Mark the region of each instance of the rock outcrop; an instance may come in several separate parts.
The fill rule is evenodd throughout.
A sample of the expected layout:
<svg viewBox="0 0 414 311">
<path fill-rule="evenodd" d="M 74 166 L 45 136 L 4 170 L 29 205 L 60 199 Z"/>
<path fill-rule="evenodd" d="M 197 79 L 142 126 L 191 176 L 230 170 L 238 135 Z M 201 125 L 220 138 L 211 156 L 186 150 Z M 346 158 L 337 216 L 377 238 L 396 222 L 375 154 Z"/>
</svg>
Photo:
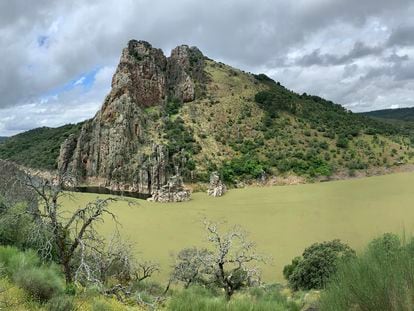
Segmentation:
<svg viewBox="0 0 414 311">
<path fill-rule="evenodd" d="M 226 186 L 222 181 L 218 172 L 212 172 L 210 176 L 210 182 L 209 187 L 207 191 L 208 195 L 215 197 L 220 197 L 224 195 L 227 190 Z"/>
<path fill-rule="evenodd" d="M 181 202 L 190 200 L 190 190 L 184 188 L 183 181 L 180 175 L 176 175 L 171 177 L 170 177 L 167 184 L 154 191 L 151 198 L 149 200 L 151 201 L 164 203 L 171 202 Z"/>
<path fill-rule="evenodd" d="M 166 185 L 169 177 L 176 174 L 169 162 L 173 156 L 166 147 L 161 119 L 152 120 L 147 111 L 151 107 L 163 107 L 169 99 L 177 99 L 185 102 L 194 100 L 205 76 L 204 71 L 204 57 L 199 50 L 185 45 L 175 48 L 168 59 L 160 49 L 153 48 L 148 42 L 131 40 L 123 51 L 117 68 L 112 80 L 112 88 L 105 100 L 102 107 L 95 117 L 84 124 L 79 137 L 70 137 L 62 144 L 58 164 L 60 174 L 69 174 L 81 182 L 91 179 L 103 181 L 101 185 L 117 190 L 127 190 L 150 194 Z"/>
</svg>

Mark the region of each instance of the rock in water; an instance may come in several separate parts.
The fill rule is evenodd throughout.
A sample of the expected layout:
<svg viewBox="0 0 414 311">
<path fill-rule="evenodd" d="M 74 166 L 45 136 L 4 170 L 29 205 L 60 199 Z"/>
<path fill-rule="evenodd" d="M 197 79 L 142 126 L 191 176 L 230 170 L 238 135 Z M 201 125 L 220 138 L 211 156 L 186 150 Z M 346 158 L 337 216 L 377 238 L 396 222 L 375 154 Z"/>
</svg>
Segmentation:
<svg viewBox="0 0 414 311">
<path fill-rule="evenodd" d="M 218 172 L 213 172 L 210 176 L 210 183 L 209 188 L 207 191 L 208 195 L 215 197 L 219 197 L 224 195 L 227 190 L 226 186 L 225 185 L 221 180 L 219 175 Z"/>
<path fill-rule="evenodd" d="M 166 185 L 163 186 L 159 189 L 153 191 L 152 196 L 149 200 L 151 201 L 164 203 L 171 202 L 181 202 L 190 200 L 190 196 L 191 194 L 189 190 L 184 188 L 183 181 L 180 175 L 175 175 L 170 177 Z"/>
</svg>

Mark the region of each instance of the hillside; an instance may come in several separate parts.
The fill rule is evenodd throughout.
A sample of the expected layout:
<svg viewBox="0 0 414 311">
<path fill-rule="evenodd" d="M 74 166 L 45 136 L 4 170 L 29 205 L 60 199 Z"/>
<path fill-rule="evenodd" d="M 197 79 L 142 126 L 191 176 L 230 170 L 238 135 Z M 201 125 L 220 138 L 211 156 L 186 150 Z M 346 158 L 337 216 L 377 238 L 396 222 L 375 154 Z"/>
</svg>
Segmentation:
<svg viewBox="0 0 414 311">
<path fill-rule="evenodd" d="M 385 119 L 407 121 L 411 122 L 414 121 L 414 109 L 413 107 L 411 108 L 405 108 L 391 109 L 379 110 L 361 113 L 362 114 L 371 117 L 383 119 Z"/>
<path fill-rule="evenodd" d="M 60 146 L 71 133 L 75 134 L 79 133 L 82 123 L 77 124 L 70 124 L 55 128 L 50 128 L 46 127 L 38 128 L 10 137 L 7 140 L 0 144 L 0 159 L 9 160 L 19 164 L 38 169 L 52 170 L 57 168 L 57 158 L 59 154 Z"/>
<path fill-rule="evenodd" d="M 0 136 L 0 143 L 4 142 L 8 137 L 6 137 Z"/>
<path fill-rule="evenodd" d="M 212 171 L 218 170 L 229 185 L 242 181 L 265 180 L 272 176 L 289 176 L 294 175 L 309 179 L 336 174 L 352 174 L 356 170 L 362 170 L 373 167 L 398 165 L 413 162 L 411 130 L 347 111 L 339 105 L 316 96 L 294 93 L 263 74 L 251 74 L 214 61 L 205 56 L 197 48 L 184 45 L 175 48 L 169 57 L 146 42 L 131 40 L 123 51 L 119 64 L 112 81 L 112 89 L 94 118 L 84 123 L 78 135 L 80 125 L 63 129 L 55 133 L 48 129 L 40 129 L 17 136 L 0 148 L 0 158 L 6 158 L 34 167 L 54 168 L 58 152 L 58 145 L 68 136 L 59 153 L 58 167 L 61 173 L 69 173 L 83 183 L 102 184 L 108 187 L 149 193 L 167 183 L 169 177 L 178 173 L 189 183 L 207 182 Z M 54 141 L 46 143 L 48 134 Z"/>
</svg>

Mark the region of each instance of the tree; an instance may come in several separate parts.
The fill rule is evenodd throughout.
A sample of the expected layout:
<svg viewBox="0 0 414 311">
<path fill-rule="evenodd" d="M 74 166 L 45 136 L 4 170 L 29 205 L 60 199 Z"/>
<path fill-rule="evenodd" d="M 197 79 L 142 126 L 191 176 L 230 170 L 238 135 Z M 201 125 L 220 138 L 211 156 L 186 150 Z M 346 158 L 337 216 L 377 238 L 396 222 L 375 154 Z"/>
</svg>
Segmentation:
<svg viewBox="0 0 414 311">
<path fill-rule="evenodd" d="M 179 281 L 184 283 L 184 287 L 187 288 L 191 285 L 196 283 L 207 284 L 208 282 L 207 278 L 211 271 L 208 269 L 210 265 L 209 261 L 212 256 L 212 252 L 206 249 L 198 249 L 194 247 L 192 248 L 186 248 L 180 251 L 177 256 L 176 263 L 173 270 L 171 278 L 173 280 Z"/>
<path fill-rule="evenodd" d="M 81 259 L 86 258 L 84 254 L 91 249 L 97 250 L 99 246 L 104 245 L 103 240 L 95 228 L 95 223 L 102 222 L 105 215 L 109 215 L 117 225 L 117 220 L 116 215 L 110 211 L 109 204 L 119 199 L 111 197 L 103 199 L 99 198 L 91 202 L 69 214 L 66 213 L 59 202 L 62 197 L 69 194 L 63 191 L 63 185 L 69 180 L 63 176 L 53 180 L 49 180 L 26 174 L 25 179 L 26 186 L 37 194 L 39 201 L 39 208 L 32 212 L 34 219 L 37 223 L 38 233 L 46 231 L 51 233 L 50 237 L 43 246 L 43 257 L 50 256 L 54 249 L 56 252 L 58 261 L 61 265 L 64 272 L 65 278 L 67 284 L 72 283 L 76 274 L 74 266 L 76 257 L 79 256 L 80 260 L 80 266 L 85 267 L 88 263 Z"/>
<path fill-rule="evenodd" d="M 173 274 L 176 280 L 182 281 L 188 286 L 196 281 L 202 280 L 205 283 L 218 286 L 224 290 L 227 299 L 230 299 L 234 292 L 242 287 L 260 283 L 260 272 L 258 268 L 255 264 L 258 262 L 264 262 L 264 258 L 256 253 L 255 244 L 247 240 L 247 233 L 238 226 L 234 226 L 229 232 L 220 233 L 219 224 L 208 221 L 203 221 L 208 235 L 207 238 L 211 245 L 211 250 L 198 250 L 194 248 L 181 251 L 178 258 L 178 263 L 175 268 Z"/>
<path fill-rule="evenodd" d="M 356 255 L 355 251 L 346 244 L 342 243 L 339 239 L 320 243 L 316 243 L 305 249 L 301 257 L 295 257 L 290 265 L 285 266 L 283 272 L 285 277 L 288 281 L 289 285 L 295 290 L 300 290 L 319 289 L 324 288 L 329 278 L 336 272 L 338 263 L 341 260 L 352 258 Z"/>
</svg>

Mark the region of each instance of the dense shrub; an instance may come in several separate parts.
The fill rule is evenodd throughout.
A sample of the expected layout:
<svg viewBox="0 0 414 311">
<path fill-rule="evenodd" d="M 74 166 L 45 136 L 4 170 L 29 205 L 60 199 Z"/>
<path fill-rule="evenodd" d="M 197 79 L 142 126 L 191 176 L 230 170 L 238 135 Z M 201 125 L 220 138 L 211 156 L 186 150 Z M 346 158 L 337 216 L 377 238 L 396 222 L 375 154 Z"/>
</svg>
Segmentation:
<svg viewBox="0 0 414 311">
<path fill-rule="evenodd" d="M 169 115 L 173 115 L 177 114 L 182 106 L 182 102 L 180 99 L 174 98 L 167 101 L 165 109 L 166 109 L 166 113 Z"/>
<path fill-rule="evenodd" d="M 255 179 L 259 178 L 268 170 L 268 166 L 264 163 L 253 156 L 245 156 L 238 158 L 234 158 L 224 164 L 221 169 L 220 172 L 226 182 L 234 182 L 238 178 L 251 179 Z"/>
<path fill-rule="evenodd" d="M 62 294 L 64 290 L 64 283 L 62 278 L 56 270 L 49 267 L 42 266 L 40 267 L 35 267 L 27 269 L 22 269 L 18 271 L 14 274 L 13 279 L 17 285 L 24 289 L 27 293 L 31 295 L 32 297 L 41 301 L 46 301 L 59 294 Z"/>
<path fill-rule="evenodd" d="M 31 251 L 22 252 L 13 247 L 0 247 L 0 263 L 2 267 L 2 273 L 15 282 L 15 284 L 23 289 L 33 298 L 42 301 L 46 301 L 58 294 L 62 294 L 64 290 L 64 284 L 63 279 L 58 270 L 54 265 L 48 265 L 42 264 L 36 254 Z"/>
<path fill-rule="evenodd" d="M 345 244 L 338 240 L 328 241 L 329 242 L 316 243 L 305 249 L 301 257 L 294 258 L 291 264 L 286 266 L 283 271 L 284 277 L 288 280 L 289 286 L 296 290 L 320 289 L 324 287 L 331 276 L 336 272 L 338 264 L 343 260 L 348 260 L 355 256 L 355 251 Z"/>
<path fill-rule="evenodd" d="M 74 300 L 73 297 L 71 297 L 64 295 L 60 295 L 62 296 L 56 296 L 51 299 L 50 300 L 47 304 L 46 307 L 48 311 L 70 311 L 75 310 Z"/>
<path fill-rule="evenodd" d="M 346 136 L 342 135 L 340 135 L 337 140 L 336 145 L 337 147 L 345 149 L 346 148 L 348 148 L 349 142 Z"/>
<path fill-rule="evenodd" d="M 358 257 L 340 264 L 337 272 L 328 285 L 325 292 L 321 297 L 321 309 L 334 311 L 351 310 L 412 310 L 414 306 L 414 239 L 405 244 L 398 236 L 391 234 L 385 234 L 385 235 L 371 242 L 365 251 Z"/>
</svg>

